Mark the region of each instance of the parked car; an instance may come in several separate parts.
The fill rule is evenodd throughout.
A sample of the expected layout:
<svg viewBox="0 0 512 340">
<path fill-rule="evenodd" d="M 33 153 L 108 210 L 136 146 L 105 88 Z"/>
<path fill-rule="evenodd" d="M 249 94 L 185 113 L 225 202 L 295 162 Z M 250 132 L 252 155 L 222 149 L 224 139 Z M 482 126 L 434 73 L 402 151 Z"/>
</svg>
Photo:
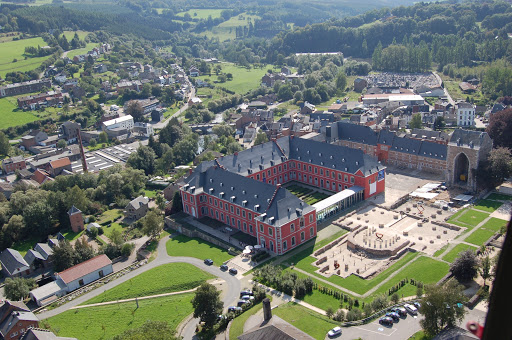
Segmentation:
<svg viewBox="0 0 512 340">
<path fill-rule="evenodd" d="M 250 290 L 243 290 L 240 292 L 240 296 L 248 295 L 252 296 L 255 294 Z"/>
<path fill-rule="evenodd" d="M 341 327 L 334 327 L 333 329 L 329 330 L 328 335 L 328 337 L 334 337 L 341 334 L 342 332 L 342 331 Z"/>
<path fill-rule="evenodd" d="M 395 312 L 401 317 L 406 317 L 407 315 L 407 310 L 406 312 L 405 308 L 401 307 L 396 307 L 398 308 L 391 309 L 391 312 Z"/>
<path fill-rule="evenodd" d="M 414 302 L 413 305 L 419 310 L 421 306 L 422 305 L 418 302 Z"/>
<path fill-rule="evenodd" d="M 211 259 L 205 259 L 204 262 L 206 265 L 213 265 L 213 260 Z"/>
<path fill-rule="evenodd" d="M 242 300 L 251 301 L 255 299 L 254 296 L 247 295 L 243 295 L 241 298 Z"/>
<path fill-rule="evenodd" d="M 220 266 L 220 269 L 223 271 L 227 271 L 228 270 L 228 266 L 224 264 Z"/>
<path fill-rule="evenodd" d="M 228 312 L 234 312 L 232 313 L 241 312 L 242 310 L 242 308 L 237 306 L 231 306 L 229 307 L 228 308 Z"/>
<path fill-rule="evenodd" d="M 230 274 L 235 275 L 238 273 L 237 269 L 235 268 L 230 268 L 229 271 Z"/>
<path fill-rule="evenodd" d="M 240 307 L 244 305 L 245 304 L 249 304 L 252 302 L 248 300 L 240 300 L 237 302 L 237 306 Z"/>
<path fill-rule="evenodd" d="M 394 325 L 393 324 L 393 319 L 390 317 L 385 316 L 387 317 L 383 317 L 379 319 L 379 323 L 383 325 L 390 326 Z"/>
<path fill-rule="evenodd" d="M 398 321 L 399 321 L 400 317 L 396 312 L 389 312 L 384 316 L 389 317 L 391 317 L 395 322 Z"/>
<path fill-rule="evenodd" d="M 404 308 L 410 313 L 413 315 L 417 315 L 418 313 L 418 311 L 416 307 L 410 304 L 404 304 Z"/>
</svg>

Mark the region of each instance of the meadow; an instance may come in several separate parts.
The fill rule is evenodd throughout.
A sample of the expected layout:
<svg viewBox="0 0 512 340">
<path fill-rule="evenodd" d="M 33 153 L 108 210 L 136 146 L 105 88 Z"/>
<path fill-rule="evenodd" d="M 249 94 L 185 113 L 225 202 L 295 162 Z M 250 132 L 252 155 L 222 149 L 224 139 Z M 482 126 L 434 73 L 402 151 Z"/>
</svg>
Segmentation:
<svg viewBox="0 0 512 340">
<path fill-rule="evenodd" d="M 233 257 L 224 249 L 203 240 L 189 237 L 183 235 L 179 235 L 169 239 L 166 244 L 167 253 L 171 256 L 183 256 L 192 257 L 200 259 L 206 259 L 208 258 L 213 260 L 215 265 L 219 266 Z"/>
<path fill-rule="evenodd" d="M 234 40 L 236 37 L 236 27 L 241 26 L 248 26 L 250 21 L 254 22 L 255 19 L 260 19 L 260 17 L 255 15 L 249 15 L 246 13 L 242 13 L 241 15 L 235 16 L 224 22 L 212 28 L 212 30 L 201 33 L 202 36 L 203 34 L 209 38 L 217 38 L 221 41 Z"/>
<path fill-rule="evenodd" d="M 445 255 L 442 259 L 448 262 L 453 262 L 458 256 L 460 252 L 470 249 L 476 252 L 477 248 L 476 247 L 461 243 L 457 245 Z"/>
<path fill-rule="evenodd" d="M 250 91 L 259 87 L 261 83 L 261 78 L 265 75 L 268 68 L 272 68 L 268 64 L 261 68 L 244 68 L 231 63 L 222 63 L 221 65 L 223 74 L 231 73 L 233 75 L 233 79 L 222 83 L 216 83 L 218 76 L 212 71 L 212 76 L 206 75 L 199 76 L 199 78 L 204 80 L 208 79 L 210 83 L 216 86 L 223 87 L 238 94 L 245 94 Z"/>
<path fill-rule="evenodd" d="M 46 42 L 42 38 L 38 37 L 36 38 L 32 38 L 13 41 L 7 41 L 0 43 L 0 77 L 5 77 L 6 73 L 14 71 L 26 72 L 27 71 L 36 69 L 44 61 L 49 58 L 49 56 L 39 57 L 28 57 L 25 60 L 25 48 L 31 46 L 35 47 L 40 46 L 47 46 Z M 18 61 L 13 62 L 14 58 Z"/>
<path fill-rule="evenodd" d="M 208 19 L 209 15 L 213 19 L 221 17 L 221 13 L 224 9 L 190 9 L 190 10 L 183 12 L 177 13 L 176 16 L 184 17 L 187 12 L 191 17 L 193 19 Z"/>
<path fill-rule="evenodd" d="M 24 112 L 18 109 L 16 103 L 16 99 L 12 97 L 5 98 L 0 98 L 0 129 L 5 129 L 13 126 L 17 126 L 21 125 L 38 120 L 40 118 L 36 117 L 31 111 Z"/>
</svg>

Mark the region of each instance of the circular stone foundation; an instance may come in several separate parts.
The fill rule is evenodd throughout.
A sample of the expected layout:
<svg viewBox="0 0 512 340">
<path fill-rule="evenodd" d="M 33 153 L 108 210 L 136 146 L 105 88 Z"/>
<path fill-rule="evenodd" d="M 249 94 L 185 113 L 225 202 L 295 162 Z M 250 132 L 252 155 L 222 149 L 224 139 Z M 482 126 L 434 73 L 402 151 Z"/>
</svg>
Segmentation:
<svg viewBox="0 0 512 340">
<path fill-rule="evenodd" d="M 352 233 L 347 238 L 347 247 L 352 250 L 356 251 L 361 250 L 377 256 L 392 256 L 397 254 L 402 249 L 408 245 L 410 241 L 405 239 L 392 230 L 383 230 L 379 229 L 376 231 L 366 226 Z"/>
</svg>

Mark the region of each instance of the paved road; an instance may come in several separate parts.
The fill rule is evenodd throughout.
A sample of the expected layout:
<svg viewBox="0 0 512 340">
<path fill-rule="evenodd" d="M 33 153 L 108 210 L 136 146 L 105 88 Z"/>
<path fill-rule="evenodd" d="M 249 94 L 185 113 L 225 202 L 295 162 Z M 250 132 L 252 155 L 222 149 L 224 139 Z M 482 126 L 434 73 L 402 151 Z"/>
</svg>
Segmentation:
<svg viewBox="0 0 512 340">
<path fill-rule="evenodd" d="M 37 315 L 40 320 L 54 316 L 66 311 L 102 293 L 107 290 L 127 281 L 140 274 L 146 271 L 164 264 L 181 262 L 191 264 L 224 280 L 229 288 L 224 297 L 224 301 L 225 305 L 237 300 L 240 289 L 240 283 L 237 278 L 225 272 L 220 271 L 219 267 L 209 266 L 205 265 L 202 260 L 188 257 L 170 257 L 167 253 L 165 244 L 169 237 L 165 237 L 159 242 L 158 249 L 158 253 L 157 258 L 150 263 L 143 266 L 125 275 L 120 278 L 110 282 L 102 287 L 85 294 L 55 309 Z M 184 339 L 191 339 L 192 337 Z"/>
<path fill-rule="evenodd" d="M 172 118 L 177 117 L 186 110 L 188 109 L 188 102 L 182 106 L 178 111 L 164 120 L 155 124 L 152 124 L 153 128 L 156 129 L 161 129 L 165 127 Z M 192 88 L 189 98 L 191 98 L 195 96 L 195 88 Z"/>
</svg>

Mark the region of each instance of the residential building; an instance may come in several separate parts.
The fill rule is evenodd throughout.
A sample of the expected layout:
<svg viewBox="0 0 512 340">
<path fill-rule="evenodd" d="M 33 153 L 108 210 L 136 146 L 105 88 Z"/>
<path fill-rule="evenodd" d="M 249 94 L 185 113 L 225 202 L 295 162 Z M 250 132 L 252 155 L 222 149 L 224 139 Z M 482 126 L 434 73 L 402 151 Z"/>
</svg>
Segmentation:
<svg viewBox="0 0 512 340">
<path fill-rule="evenodd" d="M 112 262 L 104 253 L 63 271 L 55 274 L 56 280 L 60 280 L 66 285 L 65 289 L 67 293 L 71 292 L 81 287 L 97 280 L 113 272 Z"/>
<path fill-rule="evenodd" d="M 196 77 L 200 76 L 200 72 L 199 69 L 194 66 L 192 66 L 189 70 L 189 75 L 192 77 Z"/>
<path fill-rule="evenodd" d="M 50 92 L 33 95 L 22 97 L 17 98 L 18 107 L 24 109 L 34 110 L 43 107 L 53 106 L 63 102 L 63 96 L 61 92 L 50 91 Z"/>
<path fill-rule="evenodd" d="M 55 177 L 61 174 L 65 171 L 71 172 L 72 170 L 71 162 L 69 158 L 68 157 L 65 157 L 49 162 L 49 165 L 47 169 L 49 173 L 52 177 Z"/>
<path fill-rule="evenodd" d="M 476 106 L 472 104 L 465 102 L 459 102 L 455 104 L 455 112 L 457 122 L 457 126 L 474 126 L 475 124 L 475 116 Z"/>
<path fill-rule="evenodd" d="M 134 124 L 133 132 L 136 136 L 137 135 L 149 138 L 149 136 L 154 135 L 154 129 L 152 125 L 147 123 L 142 122 L 138 122 Z"/>
<path fill-rule="evenodd" d="M 13 184 L 5 182 L 1 182 L 0 185 L 0 193 L 2 193 L 5 197 L 8 201 L 9 200 L 11 195 L 14 190 Z"/>
<path fill-rule="evenodd" d="M 24 334 L 27 331 L 31 328 L 35 328 L 39 327 L 39 321 L 35 314 L 29 311 L 13 311 L 0 325 L 0 336 L 4 339 L 9 339 L 16 340 L 21 338 Z"/>
<path fill-rule="evenodd" d="M 0 263 L 2 267 L 2 274 L 6 277 L 16 277 L 25 276 L 30 274 L 30 268 L 27 262 L 26 262 L 18 251 L 10 248 L 6 248 L 5 250 L 0 253 Z"/>
<path fill-rule="evenodd" d="M 317 222 L 354 204 L 384 191 L 385 167 L 362 151 L 300 138 L 284 137 L 219 159 L 201 163 L 185 181 L 181 189 L 184 212 L 197 218 L 205 216 L 218 220 L 254 237 L 268 250 L 277 254 L 282 254 L 316 236 L 316 226 Z M 335 193 L 344 191 L 343 198 L 326 206 L 310 206 L 280 186 L 291 181 L 295 181 Z"/>
<path fill-rule="evenodd" d="M 5 85 L 0 87 L 0 97 L 12 96 L 41 91 L 44 87 L 51 88 L 52 84 L 50 79 L 43 79 L 39 80 L 35 80 L 24 82 Z"/>
<path fill-rule="evenodd" d="M 126 109 L 131 103 L 136 102 L 140 104 L 143 110 L 143 114 L 148 114 L 159 106 L 160 103 L 158 99 L 138 99 L 134 100 L 131 100 L 127 102 L 124 106 L 125 111 Z"/>
<path fill-rule="evenodd" d="M 81 125 L 75 122 L 70 121 L 66 121 L 68 122 L 64 122 L 61 126 L 61 130 L 62 136 L 68 143 L 73 143 L 77 141 L 79 132 L 80 132 L 81 126 Z"/>
<path fill-rule="evenodd" d="M 145 216 L 149 209 L 149 199 L 146 197 L 140 196 L 129 202 L 129 203 L 125 208 L 125 217 L 129 219 L 137 220 Z"/>
<path fill-rule="evenodd" d="M 363 78 L 359 78 L 359 77 L 355 79 L 353 84 L 354 90 L 355 92 L 359 92 L 360 93 L 368 86 L 368 82 Z"/>
<path fill-rule="evenodd" d="M 102 130 L 104 131 L 113 129 L 118 128 L 123 128 L 130 131 L 133 129 L 134 125 L 134 121 L 132 116 L 131 115 L 128 115 L 106 121 L 102 123 Z"/>
<path fill-rule="evenodd" d="M 21 340 L 77 340 L 79 339 L 68 337 L 62 337 L 55 335 L 52 331 L 45 329 L 43 329 L 29 328 L 25 333 L 20 339 Z"/>
<path fill-rule="evenodd" d="M 9 174 L 13 173 L 17 170 L 27 169 L 26 168 L 26 164 L 25 160 L 23 156 L 14 156 L 16 157 L 7 158 L 2 160 L 2 169 L 4 173 L 5 174 Z"/>
<path fill-rule="evenodd" d="M 201 99 L 197 97 L 194 97 L 189 99 L 188 104 L 190 106 L 198 105 L 202 103 L 202 100 Z"/>
</svg>

